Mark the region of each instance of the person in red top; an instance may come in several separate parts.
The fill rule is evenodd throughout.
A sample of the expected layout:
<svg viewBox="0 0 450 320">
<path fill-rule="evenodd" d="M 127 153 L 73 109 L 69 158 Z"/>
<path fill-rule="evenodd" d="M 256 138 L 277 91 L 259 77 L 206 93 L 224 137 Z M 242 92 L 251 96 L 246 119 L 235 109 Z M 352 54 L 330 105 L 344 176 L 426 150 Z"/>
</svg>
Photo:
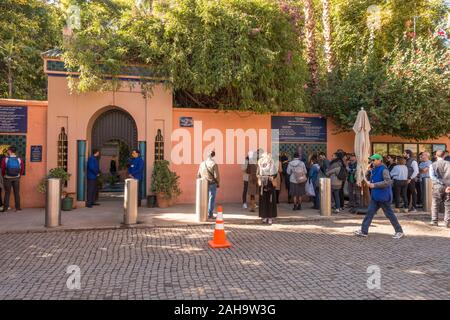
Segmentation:
<svg viewBox="0 0 450 320">
<path fill-rule="evenodd" d="M 8 210 L 11 191 L 12 188 L 14 192 L 15 204 L 15 211 L 21 211 L 20 200 L 20 178 L 24 172 L 24 167 L 22 158 L 16 156 L 16 148 L 12 145 L 8 150 L 8 156 L 3 159 L 1 165 L 1 172 L 4 180 L 5 196 L 4 206 L 2 212 L 6 212 Z"/>
</svg>

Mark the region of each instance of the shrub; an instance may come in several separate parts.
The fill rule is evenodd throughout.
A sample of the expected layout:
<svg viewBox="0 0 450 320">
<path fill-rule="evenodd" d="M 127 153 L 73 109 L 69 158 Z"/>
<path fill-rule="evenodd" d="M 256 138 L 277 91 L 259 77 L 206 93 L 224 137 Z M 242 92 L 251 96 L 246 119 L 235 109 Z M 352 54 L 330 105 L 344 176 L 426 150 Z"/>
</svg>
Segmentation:
<svg viewBox="0 0 450 320">
<path fill-rule="evenodd" d="M 155 161 L 152 174 L 151 191 L 156 194 L 162 193 L 166 199 L 170 199 L 175 196 L 178 196 L 181 192 L 179 185 L 179 176 L 174 172 L 169 169 L 169 162 L 165 160 Z"/>
<path fill-rule="evenodd" d="M 38 186 L 38 192 L 42 193 L 46 193 L 46 183 L 48 179 L 53 178 L 57 178 L 61 179 L 61 185 L 64 186 L 66 182 L 68 182 L 70 178 L 71 174 L 67 173 L 63 168 L 54 168 L 49 170 L 49 172 L 46 177 L 44 177 L 41 181 Z"/>
</svg>

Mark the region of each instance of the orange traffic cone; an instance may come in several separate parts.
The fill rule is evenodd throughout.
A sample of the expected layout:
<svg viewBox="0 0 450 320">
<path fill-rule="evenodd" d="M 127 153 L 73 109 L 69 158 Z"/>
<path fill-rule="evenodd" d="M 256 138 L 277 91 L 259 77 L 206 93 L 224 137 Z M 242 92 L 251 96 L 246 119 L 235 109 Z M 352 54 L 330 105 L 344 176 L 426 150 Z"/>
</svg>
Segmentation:
<svg viewBox="0 0 450 320">
<path fill-rule="evenodd" d="M 226 240 L 226 236 L 224 228 L 224 224 L 222 207 L 218 205 L 218 211 L 216 219 L 215 228 L 214 232 L 213 239 L 208 242 L 210 247 L 213 248 L 227 248 L 231 247 L 231 243 Z"/>
</svg>

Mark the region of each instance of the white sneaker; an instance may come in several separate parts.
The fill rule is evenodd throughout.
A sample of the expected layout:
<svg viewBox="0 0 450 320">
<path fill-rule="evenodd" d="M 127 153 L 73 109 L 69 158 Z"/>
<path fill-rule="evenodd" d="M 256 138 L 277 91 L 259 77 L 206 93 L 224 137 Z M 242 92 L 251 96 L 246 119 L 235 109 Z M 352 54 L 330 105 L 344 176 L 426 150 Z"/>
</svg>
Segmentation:
<svg viewBox="0 0 450 320">
<path fill-rule="evenodd" d="M 242 207 L 243 209 L 247 209 L 248 207 L 246 203 L 244 203 Z"/>
<path fill-rule="evenodd" d="M 368 237 L 368 235 L 363 233 L 359 228 L 358 230 L 356 230 L 354 231 L 354 235 L 360 237 Z"/>
<path fill-rule="evenodd" d="M 404 237 L 405 236 L 404 233 L 400 232 L 398 232 L 394 234 L 392 238 L 395 239 L 399 239 Z"/>
<path fill-rule="evenodd" d="M 273 221 L 272 219 L 268 219 L 268 224 L 271 225 L 272 225 Z"/>
</svg>

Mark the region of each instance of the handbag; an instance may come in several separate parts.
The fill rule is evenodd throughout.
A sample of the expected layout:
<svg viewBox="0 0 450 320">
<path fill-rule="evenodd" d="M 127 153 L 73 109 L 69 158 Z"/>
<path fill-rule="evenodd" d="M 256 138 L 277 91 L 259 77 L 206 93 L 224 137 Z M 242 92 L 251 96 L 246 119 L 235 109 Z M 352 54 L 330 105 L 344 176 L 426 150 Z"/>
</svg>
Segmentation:
<svg viewBox="0 0 450 320">
<path fill-rule="evenodd" d="M 315 193 L 314 186 L 311 180 L 309 178 L 306 184 L 305 189 L 307 195 L 313 197 L 315 197 Z"/>
</svg>

